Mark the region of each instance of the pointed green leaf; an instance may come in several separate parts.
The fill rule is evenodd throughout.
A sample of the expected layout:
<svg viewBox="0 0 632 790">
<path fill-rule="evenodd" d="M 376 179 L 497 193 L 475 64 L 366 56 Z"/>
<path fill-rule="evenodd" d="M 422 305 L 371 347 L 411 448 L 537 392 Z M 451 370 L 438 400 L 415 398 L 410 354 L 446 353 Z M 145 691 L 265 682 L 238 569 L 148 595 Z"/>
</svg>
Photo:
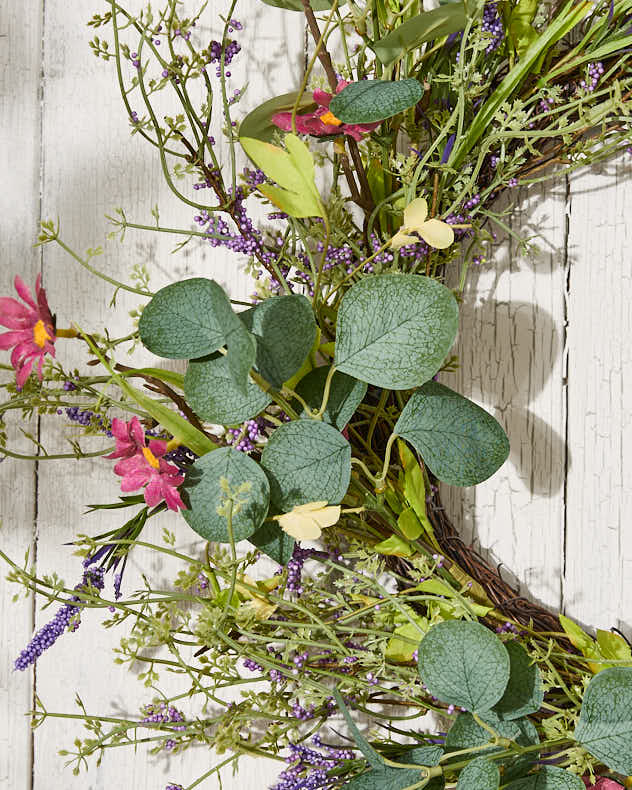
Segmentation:
<svg viewBox="0 0 632 790">
<path fill-rule="evenodd" d="M 216 351 L 227 343 L 231 333 L 240 329 L 228 298 L 224 291 L 215 281 L 203 278 L 192 278 L 171 284 L 158 291 L 144 309 L 139 322 L 139 332 L 142 344 L 157 356 L 174 359 L 189 359 L 203 356 Z"/>
<path fill-rule="evenodd" d="M 419 385 L 431 378 L 439 369 L 455 339 L 458 322 L 458 308 L 452 292 L 436 280 L 416 275 L 385 274 L 366 277 L 354 285 L 343 297 L 338 314 L 337 335 L 334 364 L 338 370 L 370 384 L 390 389 L 408 389 Z"/>
<path fill-rule="evenodd" d="M 428 467 L 438 479 L 452 485 L 467 486 L 479 483 L 491 476 L 505 462 L 509 452 L 509 443 L 503 428 L 490 414 L 471 401 L 437 382 L 429 381 L 413 393 L 395 425 L 394 432 L 411 443 L 420 454 Z"/>
<path fill-rule="evenodd" d="M 240 504 L 233 506 L 232 523 L 233 540 L 237 542 L 251 536 L 261 526 L 268 512 L 269 498 L 269 485 L 266 476 L 258 464 L 244 453 L 225 447 L 199 458 L 187 471 L 184 485 L 189 507 L 181 512 L 190 527 L 208 541 L 230 542 L 227 518 L 217 512 L 228 496 L 222 485 L 222 480 L 226 480 L 231 490 L 244 488 L 238 497 Z"/>
<path fill-rule="evenodd" d="M 298 294 L 270 297 L 255 307 L 241 313 L 240 317 L 246 327 L 256 338 L 256 370 L 276 389 L 280 389 L 284 382 L 298 371 L 312 348 L 316 337 L 317 329 L 311 304 L 306 297 Z"/>
<path fill-rule="evenodd" d="M 323 210 L 318 191 L 315 184 L 315 174 L 313 158 L 307 146 L 295 135 L 289 134 L 285 136 L 286 151 L 269 143 L 253 138 L 240 137 L 240 143 L 248 156 L 278 186 L 262 185 L 258 189 L 279 208 L 291 216 L 298 218 L 302 217 L 323 216 Z"/>
<path fill-rule="evenodd" d="M 184 380 L 184 389 L 187 402 L 199 417 L 212 423 L 228 426 L 236 425 L 261 413 L 271 403 L 271 398 L 256 385 L 252 380 L 248 381 L 245 396 L 235 384 L 229 368 L 228 356 L 213 356 L 190 360 Z"/>
<path fill-rule="evenodd" d="M 501 719 L 510 720 L 521 718 L 539 710 L 543 702 L 544 694 L 540 670 L 537 665 L 533 663 L 523 647 L 516 641 L 505 642 L 505 647 L 509 655 L 510 661 L 510 679 L 504 694 L 494 709 Z"/>
<path fill-rule="evenodd" d="M 271 118 L 275 113 L 292 111 L 299 91 L 294 91 L 270 99 L 260 105 L 248 114 L 241 122 L 239 128 L 239 135 L 245 138 L 252 138 L 271 143 L 275 133 L 280 129 L 272 123 Z M 312 95 L 308 93 L 302 96 L 298 108 L 298 113 L 316 110 L 317 105 L 313 100 Z"/>
<path fill-rule="evenodd" d="M 407 541 L 394 534 L 388 538 L 374 545 L 373 550 L 380 554 L 393 556 L 408 557 L 412 556 L 415 552 L 412 546 Z"/>
<path fill-rule="evenodd" d="M 509 681 L 509 656 L 503 644 L 497 636 L 477 622 L 446 621 L 433 626 L 421 642 L 419 649 L 419 672 L 430 694 L 442 701 L 474 712 L 488 711 L 501 699 Z"/>
<path fill-rule="evenodd" d="M 459 775 L 456 790 L 498 790 L 500 783 L 500 772 L 498 766 L 487 758 L 483 757 L 478 757 L 473 760 L 463 769 Z"/>
<path fill-rule="evenodd" d="M 285 566 L 292 557 L 295 541 L 281 529 L 277 522 L 266 522 L 252 535 L 248 538 L 250 542 L 268 556 L 280 565 Z"/>
<path fill-rule="evenodd" d="M 412 78 L 396 81 L 367 80 L 351 83 L 331 99 L 330 110 L 338 119 L 347 124 L 368 124 L 378 122 L 396 115 L 416 105 L 423 96 L 423 87 L 417 79 Z"/>
<path fill-rule="evenodd" d="M 331 426 L 315 420 L 299 420 L 282 425 L 275 430 L 263 450 L 261 464 L 269 475 L 271 489 L 271 501 L 280 512 L 287 512 L 297 505 L 318 501 L 326 501 L 333 504 L 340 503 L 349 486 L 351 463 L 351 447 L 341 434 Z"/>
<path fill-rule="evenodd" d="M 336 687 L 333 691 L 333 695 L 336 701 L 338 707 L 343 716 L 359 750 L 360 750 L 370 766 L 375 769 L 382 770 L 385 766 L 382 756 L 377 753 L 360 732 L 351 715 L 339 691 Z"/>
<path fill-rule="evenodd" d="M 582 780 L 576 775 L 555 766 L 543 766 L 537 773 L 510 783 L 506 787 L 507 790 L 585 790 L 585 786 Z"/>
<path fill-rule="evenodd" d="M 336 371 L 332 377 L 328 402 L 322 418 L 326 422 L 331 424 L 341 431 L 353 416 L 357 408 L 364 398 L 367 390 L 367 384 L 343 373 Z M 298 383 L 296 391 L 314 411 L 320 409 L 322 403 L 324 387 L 331 366 L 320 366 L 309 373 Z M 308 417 L 303 412 L 302 416 Z"/>
<path fill-rule="evenodd" d="M 416 540 L 423 532 L 423 528 L 416 515 L 414 509 L 411 507 L 402 511 L 398 518 L 398 527 L 405 537 L 409 540 Z"/>
<path fill-rule="evenodd" d="M 575 739 L 594 757 L 601 761 L 612 770 L 627 775 L 632 774 L 632 668 L 624 667 L 612 667 L 602 671 L 592 679 L 584 695 L 579 721 L 574 734 Z"/>
<path fill-rule="evenodd" d="M 372 48 L 378 58 L 383 64 L 388 65 L 403 56 L 406 52 L 434 39 L 438 39 L 464 29 L 467 21 L 465 7 L 463 2 L 457 2 L 424 12 L 404 22 L 384 37 L 373 44 Z"/>
</svg>

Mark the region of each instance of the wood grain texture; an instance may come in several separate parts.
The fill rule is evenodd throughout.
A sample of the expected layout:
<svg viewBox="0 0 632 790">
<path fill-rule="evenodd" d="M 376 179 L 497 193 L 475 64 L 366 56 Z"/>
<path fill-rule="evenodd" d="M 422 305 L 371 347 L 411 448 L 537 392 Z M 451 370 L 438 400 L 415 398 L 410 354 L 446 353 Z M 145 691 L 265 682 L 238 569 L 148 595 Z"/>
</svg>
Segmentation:
<svg viewBox="0 0 632 790">
<path fill-rule="evenodd" d="M 0 8 L 0 165 L 3 183 L 0 193 L 0 294 L 14 294 L 13 275 L 19 272 L 32 286 L 40 267 L 40 252 L 32 247 L 38 229 L 40 190 L 40 90 L 41 4 L 33 1 L 28 8 L 23 4 L 3 4 Z M 30 637 L 33 624 L 33 604 L 31 598 L 22 596 L 17 604 L 12 602 L 12 596 L 20 590 L 5 581 L 6 570 L 3 566 L 0 577 L 0 707 L 2 722 L 0 729 L 0 788 L 23 790 L 30 788 L 32 756 L 27 712 L 31 709 L 33 672 L 13 672 L 13 662 Z M 3 551 L 21 563 L 28 549 L 33 557 L 36 507 L 35 463 L 31 461 L 7 460 L 0 470 L 1 531 L 0 536 Z M 34 454 L 34 445 L 19 434 L 18 425 L 33 433 L 37 433 L 37 420 L 22 421 L 19 415 L 10 414 L 6 420 L 10 445 L 20 453 Z"/>
</svg>

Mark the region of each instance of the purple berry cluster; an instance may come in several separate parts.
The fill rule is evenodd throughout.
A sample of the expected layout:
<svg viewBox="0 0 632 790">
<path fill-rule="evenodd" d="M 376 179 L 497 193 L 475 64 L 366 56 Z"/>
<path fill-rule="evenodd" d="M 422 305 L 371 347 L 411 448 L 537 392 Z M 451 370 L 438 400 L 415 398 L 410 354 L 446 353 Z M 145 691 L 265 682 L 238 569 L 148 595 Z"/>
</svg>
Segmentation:
<svg viewBox="0 0 632 790">
<path fill-rule="evenodd" d="M 58 609 L 53 619 L 39 630 L 33 637 L 29 643 L 22 651 L 14 663 L 14 668 L 21 671 L 25 670 L 37 660 L 47 649 L 51 647 L 66 630 L 74 631 L 80 626 L 80 607 L 73 604 L 81 600 L 77 595 L 70 598 L 71 603 L 67 603 Z M 73 589 L 86 592 L 90 587 L 100 591 L 104 586 L 103 576 L 104 572 L 102 568 L 96 567 L 84 570 L 82 581 Z"/>
<path fill-rule="evenodd" d="M 244 667 L 250 671 L 255 672 L 263 672 L 263 667 L 254 660 L 250 658 L 245 658 L 242 663 Z"/>
<path fill-rule="evenodd" d="M 108 437 L 112 437 L 112 433 L 107 425 L 107 422 L 103 416 L 99 415 L 88 409 L 84 410 L 77 406 L 73 406 L 63 409 L 57 409 L 57 414 L 61 415 L 65 412 L 66 416 L 72 421 L 84 427 L 95 425 Z M 66 382 L 63 387 L 68 391 L 77 388 L 70 382 Z M 66 384 L 72 385 L 68 388 Z"/>
<path fill-rule="evenodd" d="M 302 574 L 305 561 L 316 556 L 326 556 L 326 554 L 315 549 L 306 548 L 304 549 L 295 543 L 292 556 L 286 565 L 288 573 L 286 587 L 288 591 L 299 595 L 303 593 L 302 580 Z"/>
<path fill-rule="evenodd" d="M 177 725 L 169 728 L 174 731 L 182 731 L 186 730 L 186 726 L 184 716 L 181 711 L 173 706 L 168 705 L 164 700 L 159 703 L 151 703 L 147 704 L 141 709 L 144 716 L 141 723 L 148 723 L 161 725 L 166 724 L 174 724 Z"/>
<path fill-rule="evenodd" d="M 221 42 L 214 40 L 210 42 L 208 50 L 208 56 L 207 63 L 217 63 L 216 74 L 219 78 L 221 75 L 221 68 L 222 50 L 224 53 L 224 63 L 227 67 L 241 50 L 241 46 L 236 40 L 232 40 L 223 47 Z M 230 77 L 231 73 L 227 71 L 225 74 L 226 77 Z"/>
<path fill-rule="evenodd" d="M 340 781 L 340 776 L 337 778 L 330 776 L 330 771 L 341 766 L 344 762 L 354 759 L 354 753 L 348 749 L 334 747 L 324 744 L 317 734 L 312 740 L 312 745 L 317 748 L 310 748 L 301 744 L 289 744 L 289 753 L 285 760 L 290 767 L 281 773 L 278 782 L 270 790 L 326 790 Z"/>
<path fill-rule="evenodd" d="M 255 448 L 256 441 L 261 438 L 261 433 L 266 421 L 262 418 L 256 418 L 247 421 L 239 427 L 228 429 L 227 436 L 227 441 L 237 450 L 241 452 L 248 453 L 252 452 Z"/>
<path fill-rule="evenodd" d="M 589 63 L 587 69 L 587 79 L 580 81 L 579 86 L 589 93 L 595 90 L 604 73 L 604 65 L 600 62 L 595 62 L 593 63 Z"/>
<path fill-rule="evenodd" d="M 481 27 L 482 31 L 488 33 L 490 37 L 490 41 L 486 49 L 486 53 L 489 54 L 499 48 L 504 38 L 504 30 L 501 18 L 498 12 L 498 2 L 490 2 L 485 5 L 483 13 L 483 18 Z"/>
</svg>

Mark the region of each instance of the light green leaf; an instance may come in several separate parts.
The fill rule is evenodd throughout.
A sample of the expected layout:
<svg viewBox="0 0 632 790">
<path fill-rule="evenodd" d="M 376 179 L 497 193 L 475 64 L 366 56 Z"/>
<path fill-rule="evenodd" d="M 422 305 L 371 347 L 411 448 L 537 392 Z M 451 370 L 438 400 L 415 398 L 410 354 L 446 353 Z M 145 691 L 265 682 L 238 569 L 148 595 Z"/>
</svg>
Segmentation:
<svg viewBox="0 0 632 790">
<path fill-rule="evenodd" d="M 523 56 L 534 42 L 540 33 L 532 27 L 532 23 L 538 8 L 538 0 L 520 0 L 514 5 L 505 4 L 503 8 L 503 14 L 509 18 L 505 20 L 508 33 L 508 37 L 514 49 L 520 58 Z"/>
<path fill-rule="evenodd" d="M 353 416 L 357 408 L 364 398 L 367 390 L 367 384 L 343 373 L 336 371 L 332 378 L 329 397 L 322 419 L 341 431 Z M 296 391 L 314 411 L 320 409 L 322 402 L 325 382 L 331 366 L 320 366 L 306 375 L 296 387 Z M 307 417 L 304 411 L 301 416 Z"/>
<path fill-rule="evenodd" d="M 403 470 L 403 489 L 405 497 L 410 504 L 432 544 L 438 549 L 439 545 L 434 534 L 434 529 L 427 515 L 424 473 L 416 457 L 403 441 L 398 440 L 397 444 L 401 463 Z"/>
<path fill-rule="evenodd" d="M 543 766 L 537 773 L 510 783 L 506 786 L 507 790 L 585 790 L 585 786 L 582 780 L 576 775 L 556 766 Z"/>
<path fill-rule="evenodd" d="M 295 543 L 294 539 L 285 533 L 276 522 L 266 522 L 252 535 L 250 536 L 249 541 L 272 559 L 284 567 L 292 556 Z"/>
<path fill-rule="evenodd" d="M 620 661 L 628 660 L 632 658 L 632 652 L 629 644 L 618 633 L 597 629 L 596 634 L 598 647 L 604 658 Z"/>
<path fill-rule="evenodd" d="M 601 761 L 612 770 L 627 775 L 632 774 L 632 668 L 624 667 L 612 667 L 602 671 L 592 679 L 584 695 L 579 721 L 574 734 L 575 739 L 594 757 Z"/>
<path fill-rule="evenodd" d="M 409 540 L 416 540 L 423 532 L 423 528 L 417 517 L 413 508 L 409 507 L 402 511 L 398 518 L 398 527 L 405 537 Z"/>
<path fill-rule="evenodd" d="M 273 432 L 262 453 L 261 464 L 269 475 L 271 489 L 271 501 L 280 512 L 288 512 L 295 506 L 311 502 L 326 501 L 332 504 L 340 503 L 349 486 L 351 463 L 351 447 L 341 434 L 331 426 L 315 420 L 299 420 L 282 425 Z"/>
<path fill-rule="evenodd" d="M 456 790 L 498 790 L 500 783 L 500 772 L 497 765 L 485 757 L 478 757 L 473 760 L 463 769 L 459 775 Z"/>
<path fill-rule="evenodd" d="M 505 461 L 509 452 L 509 444 L 506 434 L 498 422 L 487 412 L 471 401 L 437 382 L 429 381 L 413 393 L 395 425 L 394 432 L 411 443 L 420 454 L 426 464 L 437 478 L 452 485 L 467 486 L 479 483 L 491 476 Z"/>
<path fill-rule="evenodd" d="M 144 309 L 139 322 L 139 332 L 142 344 L 157 356 L 174 359 L 189 359 L 203 356 L 218 350 L 227 343 L 232 333 L 240 328 L 224 290 L 215 281 L 204 278 L 192 278 L 171 284 L 158 291 Z"/>
<path fill-rule="evenodd" d="M 419 649 L 419 672 L 430 694 L 447 703 L 477 712 L 490 710 L 501 698 L 509 680 L 509 656 L 503 644 L 496 635 L 480 624 L 473 622 L 447 621 L 433 626 L 421 642 Z"/>
<path fill-rule="evenodd" d="M 537 665 L 533 663 L 523 647 L 516 640 L 503 643 L 510 657 L 510 678 L 505 693 L 494 709 L 501 719 L 512 720 L 534 713 L 539 710 L 543 702 L 544 694 L 540 670 Z"/>
<path fill-rule="evenodd" d="M 243 312 L 239 315 L 248 331 L 256 337 L 256 370 L 276 389 L 280 389 L 283 383 L 298 371 L 312 348 L 317 332 L 316 324 L 311 304 L 306 297 L 298 294 L 270 297 L 255 307 Z"/>
<path fill-rule="evenodd" d="M 268 512 L 269 498 L 269 485 L 266 476 L 258 464 L 246 454 L 226 447 L 197 459 L 187 472 L 185 478 L 184 489 L 188 497 L 189 508 L 181 512 L 190 527 L 208 541 L 230 542 L 227 517 L 218 513 L 228 496 L 222 485 L 222 479 L 228 482 L 231 492 L 241 488 L 237 503 L 233 504 L 232 521 L 233 540 L 237 542 L 251 536 L 261 526 Z"/>
<path fill-rule="evenodd" d="M 245 396 L 236 385 L 231 375 L 227 356 L 213 356 L 189 361 L 184 381 L 184 389 L 187 402 L 199 417 L 212 423 L 228 426 L 236 425 L 261 413 L 271 403 L 271 398 L 256 385 L 252 380 L 248 381 Z"/>
<path fill-rule="evenodd" d="M 286 150 L 254 138 L 240 137 L 240 142 L 249 158 L 272 180 L 279 186 L 272 186 L 265 184 L 259 186 L 260 191 L 276 206 L 291 216 L 299 218 L 304 217 L 323 216 L 323 209 L 315 182 L 314 160 L 308 148 L 295 134 L 288 134 L 285 138 Z"/>
<path fill-rule="evenodd" d="M 402 57 L 406 52 L 417 48 L 424 43 L 434 39 L 439 39 L 464 29 L 467 21 L 465 6 L 461 1 L 424 12 L 404 22 L 384 37 L 373 44 L 372 48 L 378 58 L 383 64 L 388 65 Z"/>
<path fill-rule="evenodd" d="M 367 80 L 351 83 L 331 99 L 330 110 L 338 119 L 347 124 L 368 124 L 378 122 L 396 115 L 416 105 L 423 98 L 423 87 L 417 79 L 412 78 L 394 81 Z"/>
<path fill-rule="evenodd" d="M 292 111 L 298 92 L 294 91 L 270 99 L 260 105 L 248 114 L 241 122 L 239 128 L 239 135 L 245 138 L 252 138 L 271 143 L 275 133 L 280 129 L 272 123 L 271 119 L 276 113 Z M 312 95 L 308 93 L 302 96 L 298 106 L 298 113 L 316 110 L 317 105 L 313 100 Z M 299 4 L 301 0 L 296 0 Z"/>
<path fill-rule="evenodd" d="M 401 616 L 402 625 L 394 629 L 393 634 L 389 640 L 385 652 L 385 659 L 396 662 L 408 662 L 413 660 L 413 655 L 419 644 L 420 636 L 428 630 L 428 622 L 427 618 L 422 617 L 413 610 L 411 608 L 408 613 L 415 622 L 410 622 Z M 410 760 L 419 764 L 426 764 L 415 760 Z"/>
<path fill-rule="evenodd" d="M 394 534 L 388 538 L 374 545 L 373 550 L 379 554 L 403 557 L 410 557 L 415 553 L 413 547 L 406 541 Z"/>
<path fill-rule="evenodd" d="M 338 314 L 337 335 L 334 364 L 338 370 L 370 384 L 390 389 L 407 389 L 418 386 L 429 379 L 437 372 L 454 341 L 458 322 L 458 308 L 452 292 L 436 280 L 416 275 L 385 274 L 366 277 L 354 285 L 343 297 Z"/>
</svg>

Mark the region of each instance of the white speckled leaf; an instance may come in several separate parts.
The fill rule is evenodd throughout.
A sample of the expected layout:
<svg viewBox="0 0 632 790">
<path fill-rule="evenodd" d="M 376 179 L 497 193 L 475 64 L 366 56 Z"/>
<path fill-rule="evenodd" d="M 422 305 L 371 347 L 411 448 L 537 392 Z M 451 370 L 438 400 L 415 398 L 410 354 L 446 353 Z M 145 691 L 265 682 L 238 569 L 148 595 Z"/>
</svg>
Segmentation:
<svg viewBox="0 0 632 790">
<path fill-rule="evenodd" d="M 509 442 L 503 429 L 493 416 L 471 401 L 437 382 L 429 381 L 413 393 L 395 425 L 394 432 L 411 443 L 420 454 L 428 467 L 438 479 L 451 485 L 468 486 L 477 484 L 485 480 L 497 471 L 507 458 L 509 451 Z"/>
<path fill-rule="evenodd" d="M 340 503 L 349 485 L 351 465 L 351 449 L 349 444 L 335 428 L 320 421 L 310 420 L 300 420 L 285 424 L 276 429 L 263 450 L 261 462 L 270 479 L 272 503 L 282 512 L 287 512 L 297 505 L 318 501 L 326 501 L 332 504 Z"/>
<path fill-rule="evenodd" d="M 433 626 L 422 640 L 419 647 L 419 672 L 430 693 L 441 701 L 476 712 L 490 710 L 502 697 L 509 679 L 509 655 L 498 637 L 482 625 L 474 622 L 446 621 Z"/>
<path fill-rule="evenodd" d="M 416 79 L 411 78 L 395 81 L 367 80 L 351 83 L 331 99 L 330 110 L 339 120 L 349 124 L 365 124 L 377 122 L 393 116 L 417 104 L 423 98 L 423 89 L 421 83 Z"/>
<path fill-rule="evenodd" d="M 439 282 L 423 276 L 386 274 L 365 278 L 354 285 L 343 297 L 338 314 L 337 335 L 334 364 L 338 370 L 370 384 L 390 389 L 409 389 L 420 385 L 429 379 L 438 371 L 456 336 L 458 321 L 458 308 L 452 292 Z"/>
<path fill-rule="evenodd" d="M 614 667 L 603 670 L 592 679 L 584 695 L 579 721 L 574 734 L 575 739 L 592 755 L 601 761 L 612 770 L 627 775 L 632 774 L 632 667 Z"/>
<path fill-rule="evenodd" d="M 190 527 L 208 541 L 230 542 L 226 518 L 218 514 L 217 509 L 227 497 L 220 485 L 221 477 L 227 480 L 232 490 L 247 482 L 251 485 L 250 490 L 240 495 L 239 500 L 244 503 L 235 510 L 232 519 L 232 529 L 235 542 L 248 538 L 261 526 L 268 512 L 269 498 L 269 484 L 265 474 L 257 463 L 244 453 L 225 447 L 203 456 L 196 461 L 187 472 L 184 485 L 188 500 L 189 508 L 181 512 Z"/>
<path fill-rule="evenodd" d="M 259 414 L 271 402 L 271 398 L 256 385 L 252 380 L 248 380 L 245 394 L 236 385 L 231 374 L 227 355 L 190 360 L 184 380 L 184 389 L 187 401 L 199 417 L 212 423 L 224 425 L 236 425 Z"/>
<path fill-rule="evenodd" d="M 332 378 L 329 397 L 325 411 L 323 415 L 323 420 L 342 430 L 349 421 L 366 394 L 367 387 L 365 383 L 343 373 L 336 371 Z M 325 381 L 331 366 L 321 366 L 308 373 L 299 383 L 296 388 L 296 392 L 303 398 L 312 409 L 319 409 L 322 403 Z"/>
<path fill-rule="evenodd" d="M 478 757 L 471 762 L 463 769 L 459 775 L 456 790 L 498 790 L 500 783 L 500 774 L 498 766 L 487 758 L 483 757 Z"/>
<path fill-rule="evenodd" d="M 510 661 L 510 678 L 504 695 L 494 708 L 494 710 L 502 720 L 511 720 L 521 718 L 539 710 L 544 698 L 544 694 L 540 670 L 536 664 L 532 663 L 530 658 L 524 649 L 518 642 L 510 641 L 505 643 L 505 647 L 509 655 Z"/>
<path fill-rule="evenodd" d="M 506 786 L 506 790 L 585 790 L 585 786 L 582 780 L 576 775 L 556 766 L 544 766 L 537 773 L 510 783 Z"/>
</svg>

